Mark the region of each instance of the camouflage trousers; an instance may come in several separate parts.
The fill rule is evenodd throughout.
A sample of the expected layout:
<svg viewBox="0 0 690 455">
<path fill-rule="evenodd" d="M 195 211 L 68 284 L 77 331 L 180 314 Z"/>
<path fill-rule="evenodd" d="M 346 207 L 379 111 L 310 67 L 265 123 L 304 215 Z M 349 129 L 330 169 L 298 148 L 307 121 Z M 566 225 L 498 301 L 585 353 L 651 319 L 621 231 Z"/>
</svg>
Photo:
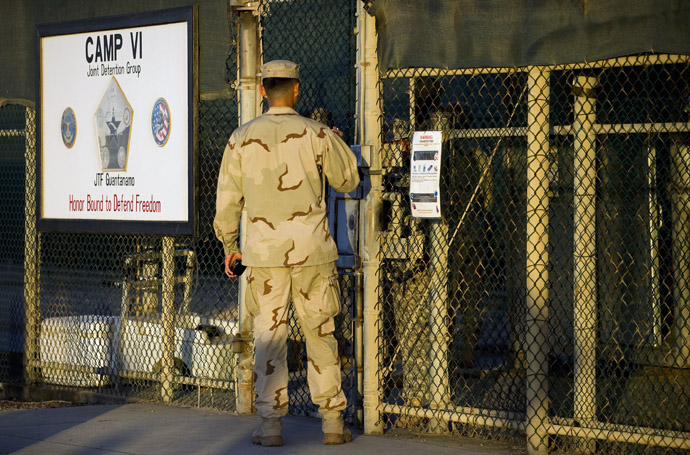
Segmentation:
<svg viewBox="0 0 690 455">
<path fill-rule="evenodd" d="M 334 318 L 340 311 L 340 293 L 335 262 L 314 266 L 268 267 L 250 267 L 247 271 L 247 308 L 254 317 L 255 362 L 254 378 L 257 395 L 255 402 L 258 415 L 265 418 L 285 416 L 288 409 L 288 376 L 287 353 L 288 307 L 290 300 L 295 304 L 295 311 L 304 334 L 307 352 L 307 377 L 312 400 L 319 408 L 320 413 L 326 418 L 338 415 L 346 406 L 346 399 L 341 386 L 341 376 L 337 342 L 334 336 L 335 325 Z"/>
</svg>

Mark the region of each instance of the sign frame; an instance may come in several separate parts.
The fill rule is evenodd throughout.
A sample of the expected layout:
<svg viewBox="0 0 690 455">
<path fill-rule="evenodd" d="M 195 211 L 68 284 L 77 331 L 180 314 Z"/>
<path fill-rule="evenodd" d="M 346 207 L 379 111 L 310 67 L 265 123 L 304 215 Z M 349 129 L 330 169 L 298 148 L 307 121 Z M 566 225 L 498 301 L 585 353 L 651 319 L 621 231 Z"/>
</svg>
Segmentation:
<svg viewBox="0 0 690 455">
<path fill-rule="evenodd" d="M 178 235 L 194 236 L 198 235 L 198 102 L 199 98 L 198 77 L 199 58 L 198 21 L 198 6 L 189 6 L 163 10 L 58 23 L 40 24 L 36 26 L 36 79 L 36 170 L 35 181 L 36 225 L 39 232 L 47 232 Z M 180 184 L 186 185 L 186 219 L 164 220 L 126 219 L 114 217 L 107 219 L 56 217 L 44 216 L 43 204 L 46 191 L 44 187 L 44 173 L 47 169 L 44 158 L 44 125 L 42 40 L 46 38 L 67 36 L 88 33 L 97 33 L 125 29 L 163 25 L 169 24 L 186 24 L 186 93 L 180 95 L 186 98 L 186 111 L 187 122 L 175 126 L 186 130 L 186 182 Z M 75 129 L 78 138 L 80 128 L 95 128 L 95 123 L 91 125 L 77 125 Z M 151 112 L 135 112 L 134 115 L 151 118 Z M 98 145 L 94 142 L 95 151 Z"/>
</svg>

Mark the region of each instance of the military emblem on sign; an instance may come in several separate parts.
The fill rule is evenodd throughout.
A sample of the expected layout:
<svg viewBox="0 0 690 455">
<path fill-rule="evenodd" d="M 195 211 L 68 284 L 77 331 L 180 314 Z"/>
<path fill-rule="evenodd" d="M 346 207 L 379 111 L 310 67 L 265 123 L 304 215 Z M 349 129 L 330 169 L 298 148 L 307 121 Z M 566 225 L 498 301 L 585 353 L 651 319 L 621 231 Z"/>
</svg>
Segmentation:
<svg viewBox="0 0 690 455">
<path fill-rule="evenodd" d="M 166 144 L 170 134 L 171 126 L 170 111 L 168 105 L 164 98 L 160 98 L 155 102 L 151 119 L 152 134 L 157 145 L 162 147 Z"/>
<path fill-rule="evenodd" d="M 75 115 L 71 107 L 67 107 L 63 112 L 61 120 L 61 130 L 62 140 L 65 146 L 69 149 L 74 145 L 76 137 L 77 130 L 76 119 Z"/>
<path fill-rule="evenodd" d="M 110 81 L 96 111 L 95 116 L 97 131 L 98 147 L 102 171 L 122 171 L 126 169 L 130 139 L 133 110 L 115 77 L 110 79 Z"/>
</svg>

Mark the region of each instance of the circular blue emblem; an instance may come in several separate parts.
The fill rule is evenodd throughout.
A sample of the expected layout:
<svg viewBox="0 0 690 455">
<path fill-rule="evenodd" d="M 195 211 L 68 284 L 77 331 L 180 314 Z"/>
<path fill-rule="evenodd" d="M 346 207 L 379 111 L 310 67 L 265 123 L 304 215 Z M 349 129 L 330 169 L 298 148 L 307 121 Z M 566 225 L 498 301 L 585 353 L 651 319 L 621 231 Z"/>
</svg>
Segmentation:
<svg viewBox="0 0 690 455">
<path fill-rule="evenodd" d="M 157 145 L 161 147 L 165 145 L 169 137 L 171 128 L 170 111 L 168 105 L 164 98 L 159 98 L 155 103 L 152 111 L 151 124 L 153 137 Z"/>
<path fill-rule="evenodd" d="M 76 118 L 74 113 L 71 107 L 67 107 L 63 112 L 61 120 L 61 132 L 62 140 L 64 144 L 67 148 L 72 148 L 75 142 L 77 131 Z"/>
</svg>

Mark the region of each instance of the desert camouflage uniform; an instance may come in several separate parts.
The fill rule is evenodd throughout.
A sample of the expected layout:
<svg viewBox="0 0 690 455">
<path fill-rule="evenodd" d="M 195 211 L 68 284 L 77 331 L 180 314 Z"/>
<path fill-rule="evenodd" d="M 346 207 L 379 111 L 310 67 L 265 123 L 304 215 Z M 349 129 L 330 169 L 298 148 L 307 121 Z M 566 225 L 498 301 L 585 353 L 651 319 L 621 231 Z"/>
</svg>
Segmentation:
<svg viewBox="0 0 690 455">
<path fill-rule="evenodd" d="M 334 331 L 334 317 L 340 310 L 340 296 L 335 265 L 337 250 L 328 226 L 325 195 L 326 177 L 333 188 L 341 192 L 353 191 L 359 183 L 355 157 L 345 143 L 325 125 L 303 117 L 289 107 L 271 107 L 265 114 L 234 131 L 226 147 L 219 174 L 214 229 L 227 255 L 238 251 L 237 236 L 242 207 L 246 207 L 248 220 L 246 244 L 242 252 L 242 262 L 249 267 L 245 276 L 247 283 L 247 307 L 254 317 L 254 332 L 256 356 L 254 374 L 257 392 L 256 409 L 261 417 L 279 417 L 287 414 L 288 396 L 288 373 L 286 357 L 287 310 L 291 295 L 305 336 L 308 358 L 308 381 L 313 401 L 324 416 L 338 413 L 346 407 L 346 400 L 341 388 L 340 367 Z"/>
</svg>

